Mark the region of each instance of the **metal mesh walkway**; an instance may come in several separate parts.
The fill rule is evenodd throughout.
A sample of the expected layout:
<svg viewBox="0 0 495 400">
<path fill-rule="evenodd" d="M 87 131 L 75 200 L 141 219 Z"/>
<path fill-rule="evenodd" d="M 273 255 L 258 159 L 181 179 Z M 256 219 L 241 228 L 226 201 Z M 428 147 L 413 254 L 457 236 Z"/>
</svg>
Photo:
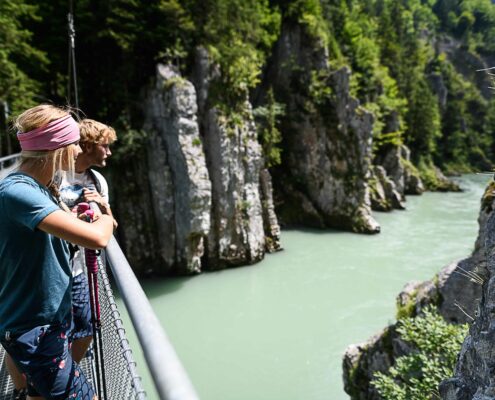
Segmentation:
<svg viewBox="0 0 495 400">
<path fill-rule="evenodd" d="M 0 400 L 13 400 L 14 398 L 13 394 L 14 386 L 7 372 L 5 361 L 5 356 L 6 354 L 3 348 L 0 345 Z"/>
</svg>

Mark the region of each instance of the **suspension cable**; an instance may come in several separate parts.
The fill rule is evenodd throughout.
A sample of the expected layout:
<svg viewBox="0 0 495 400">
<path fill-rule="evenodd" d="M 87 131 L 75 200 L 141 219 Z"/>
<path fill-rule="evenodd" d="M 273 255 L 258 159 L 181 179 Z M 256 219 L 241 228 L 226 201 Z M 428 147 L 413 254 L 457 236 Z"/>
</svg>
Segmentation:
<svg viewBox="0 0 495 400">
<path fill-rule="evenodd" d="M 68 57 L 68 78 L 67 91 L 68 101 L 70 105 L 72 94 L 72 87 L 74 91 L 74 104 L 76 108 L 76 113 L 78 112 L 79 108 L 78 90 L 77 83 L 77 79 L 75 53 L 75 30 L 73 14 L 73 1 L 69 0 L 69 12 L 67 16 L 68 20 L 68 34 L 69 38 Z"/>
</svg>

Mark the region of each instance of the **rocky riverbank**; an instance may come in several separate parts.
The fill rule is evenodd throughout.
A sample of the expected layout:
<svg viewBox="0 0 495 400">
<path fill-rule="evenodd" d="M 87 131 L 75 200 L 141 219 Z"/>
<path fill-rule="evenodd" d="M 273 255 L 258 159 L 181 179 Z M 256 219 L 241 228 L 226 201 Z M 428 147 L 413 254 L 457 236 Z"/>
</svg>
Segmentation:
<svg viewBox="0 0 495 400">
<path fill-rule="evenodd" d="M 432 280 L 424 282 L 409 282 L 397 298 L 397 316 L 417 316 L 427 305 L 434 305 L 446 320 L 453 323 L 471 323 L 470 335 L 466 338 L 456 370 L 455 377 L 443 383 L 440 390 L 444 400 L 477 399 L 490 399 L 494 397 L 474 397 L 475 393 L 483 393 L 489 391 L 490 385 L 488 366 L 493 344 L 486 340 L 487 331 L 490 331 L 488 317 L 491 306 L 490 293 L 491 271 L 494 261 L 490 258 L 495 248 L 495 241 L 492 233 L 495 229 L 494 198 L 495 183 L 491 183 L 487 188 L 483 197 L 478 220 L 479 224 L 479 231 L 474 250 L 470 257 L 450 264 L 442 269 Z M 382 399 L 370 384 L 375 372 L 386 372 L 397 358 L 411 351 L 407 343 L 401 340 L 396 330 L 396 324 L 393 324 L 366 342 L 349 346 L 344 355 L 343 364 L 345 390 L 353 400 L 377 400 Z"/>
</svg>

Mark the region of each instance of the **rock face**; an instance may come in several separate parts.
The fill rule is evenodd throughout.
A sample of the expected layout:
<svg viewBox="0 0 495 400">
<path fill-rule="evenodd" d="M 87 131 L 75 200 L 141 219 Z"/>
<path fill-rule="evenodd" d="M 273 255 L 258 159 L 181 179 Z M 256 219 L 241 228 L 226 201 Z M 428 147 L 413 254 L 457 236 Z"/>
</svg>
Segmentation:
<svg viewBox="0 0 495 400">
<path fill-rule="evenodd" d="M 275 251 L 280 249 L 280 230 L 274 210 L 271 188 L 271 181 L 269 172 L 263 168 L 264 162 L 250 102 L 246 99 L 242 107 L 243 120 L 234 122 L 227 115 L 223 115 L 217 108 L 210 106 L 208 89 L 218 73 L 215 65 L 209 62 L 208 53 L 200 47 L 196 55 L 196 68 L 194 74 L 194 82 L 200 97 L 200 116 L 206 160 L 212 184 L 212 224 L 208 237 L 208 247 L 205 266 L 209 269 L 215 269 L 260 261 L 263 257 L 266 250 Z"/>
<path fill-rule="evenodd" d="M 281 250 L 281 246 L 280 237 L 281 233 L 277 218 L 273 201 L 273 190 L 271 176 L 267 169 L 263 169 L 260 174 L 260 185 L 262 201 L 263 216 L 265 236 L 265 245 L 268 252 L 273 252 Z"/>
<path fill-rule="evenodd" d="M 495 222 L 493 210 L 493 185 L 488 188 L 483 201 L 479 217 L 479 232 L 474 251 L 469 258 L 452 263 L 442 269 L 434 279 L 424 282 L 409 282 L 397 298 L 398 314 L 412 316 L 418 315 L 427 305 L 434 305 L 445 319 L 453 323 L 463 323 L 475 321 L 471 328 L 471 335 L 466 339 L 456 372 L 456 377 L 442 384 L 442 392 L 445 400 L 486 399 L 482 397 L 473 397 L 481 381 L 488 382 L 490 359 L 495 348 L 494 341 L 489 353 L 487 346 L 489 346 L 482 331 L 488 329 L 488 320 L 484 320 L 478 325 L 478 309 L 484 305 L 487 310 L 491 305 L 487 300 L 491 274 L 487 267 L 485 253 L 488 248 L 495 254 Z M 410 351 L 407 344 L 400 339 L 395 324 L 388 327 L 381 333 L 375 336 L 365 343 L 349 346 L 343 358 L 344 382 L 345 390 L 353 400 L 378 400 L 382 399 L 370 384 L 375 372 L 386 372 L 396 359 Z M 464 397 L 453 393 L 469 393 Z M 489 265 L 495 265 L 495 260 L 489 260 Z M 485 281 L 482 291 L 481 281 Z"/>
<path fill-rule="evenodd" d="M 375 162 L 383 167 L 390 178 L 395 184 L 397 192 L 398 192 L 404 201 L 406 195 L 412 194 L 413 195 L 424 193 L 425 189 L 418 172 L 413 166 L 410 159 L 410 150 L 404 145 L 398 146 L 389 146 L 381 155 L 377 156 Z"/>
<path fill-rule="evenodd" d="M 411 282 L 407 284 L 397 298 L 399 312 L 406 313 L 410 316 L 418 315 L 422 309 L 429 305 L 436 305 L 439 312 L 445 319 L 454 323 L 461 323 L 470 322 L 476 311 L 481 293 L 481 286 L 477 283 L 470 281 L 466 275 L 476 271 L 479 266 L 473 261 L 473 257 L 450 264 L 441 270 L 437 277 L 431 281 L 421 282 Z M 380 400 L 381 398 L 375 389 L 370 384 L 375 372 L 386 372 L 394 363 L 397 358 L 410 352 L 409 345 L 398 336 L 396 323 L 386 328 L 379 334 L 371 338 L 365 343 L 351 345 L 347 348 L 343 358 L 343 366 L 344 388 L 353 400 Z"/>
<path fill-rule="evenodd" d="M 438 183 L 438 187 L 434 190 L 439 191 L 445 191 L 443 192 L 451 191 L 456 192 L 461 191 L 460 187 L 454 182 L 448 179 L 438 167 L 434 167 L 434 172 Z"/>
<path fill-rule="evenodd" d="M 138 235 L 134 232 L 147 232 L 154 237 L 150 240 L 154 245 L 154 254 L 148 256 L 146 261 L 154 272 L 163 273 L 172 272 L 182 274 L 200 273 L 205 240 L 210 228 L 211 186 L 199 134 L 195 89 L 192 84 L 184 79 L 171 67 L 158 65 L 156 78 L 147 91 L 144 107 L 146 111 L 143 129 L 147 134 L 146 149 L 146 168 L 138 174 L 142 186 L 140 195 L 146 194 L 147 199 L 143 203 L 151 206 L 152 229 L 148 230 L 146 226 L 129 224 L 128 220 L 123 228 L 125 241 L 124 246 L 133 265 L 143 265 L 143 254 L 147 245 L 138 242 L 137 246 L 132 238 Z"/>
<path fill-rule="evenodd" d="M 440 386 L 440 393 L 443 400 L 495 400 L 495 384 L 493 380 L 493 363 L 495 352 L 495 327 L 493 322 L 495 317 L 493 314 L 495 309 L 494 299 L 495 271 L 495 214 L 493 210 L 493 197 L 495 186 L 492 182 L 485 194 L 484 203 L 484 214 L 480 218 L 485 224 L 484 233 L 477 242 L 480 252 L 486 254 L 486 262 L 477 270 L 478 274 L 483 280 L 481 299 L 475 319 L 470 328 L 470 332 L 463 344 L 456 368 L 454 377 L 443 382 Z"/>
<path fill-rule="evenodd" d="M 192 83 L 181 77 L 172 66 L 158 65 L 156 77 L 146 91 L 144 105 L 145 115 L 143 129 L 145 136 L 141 151 L 128 160 L 125 168 L 117 173 L 113 172 L 114 190 L 119 196 L 117 214 L 127 223 L 120 228 L 120 238 L 130 261 L 138 273 L 181 274 L 199 273 L 204 270 L 251 263 L 262 259 L 266 250 L 273 251 L 280 249 L 280 233 L 277 219 L 274 213 L 269 172 L 262 170 L 263 160 L 253 119 L 249 117 L 250 105 L 246 102 L 247 118 L 239 125 L 229 126 L 214 108 L 206 111 L 200 120 L 206 124 L 199 125 L 198 104 L 205 110 L 207 87 L 201 87 L 200 98 L 196 98 L 196 90 Z M 150 207 L 135 207 L 143 203 Z"/>
<path fill-rule="evenodd" d="M 257 132 L 252 119 L 247 121 L 244 125 L 229 127 L 227 120 L 220 115 L 216 109 L 210 109 L 206 121 L 204 145 L 213 188 L 212 228 L 208 237 L 208 267 L 214 269 L 236 264 L 257 262 L 262 259 L 265 251 L 265 241 L 259 181 L 262 163 L 261 148 L 257 141 Z"/>
<path fill-rule="evenodd" d="M 328 57 L 324 45 L 306 33 L 303 26 L 286 22 L 282 26 L 281 36 L 274 49 L 273 57 L 265 74 L 264 83 L 257 97 L 258 103 L 262 103 L 264 94 L 271 85 L 277 102 L 284 103 L 286 112 L 281 121 L 280 129 L 283 133 L 282 151 L 282 165 L 274 171 L 274 185 L 276 196 L 277 212 L 283 224 L 312 226 L 320 228 L 333 227 L 368 233 L 379 232 L 379 225 L 371 216 L 368 181 L 370 165 L 373 118 L 371 114 L 359 106 L 359 102 L 349 95 L 349 83 L 350 71 L 346 68 L 331 72 L 327 62 Z"/>
<path fill-rule="evenodd" d="M 385 372 L 393 365 L 395 358 L 406 354 L 410 351 L 406 343 L 401 340 L 394 324 L 386 328 L 380 333 L 371 338 L 365 343 L 350 345 L 346 350 L 343 360 L 343 367 L 344 389 L 349 395 L 352 400 L 380 400 L 382 399 L 377 392 L 370 384 L 375 372 Z"/>
<path fill-rule="evenodd" d="M 371 178 L 369 180 L 371 200 L 371 206 L 373 210 L 380 211 L 389 211 L 393 209 L 405 209 L 405 206 L 403 202 L 402 197 L 396 189 L 396 185 L 386 174 L 385 169 L 381 166 L 374 166 Z"/>
<path fill-rule="evenodd" d="M 190 273 L 201 272 L 201 258 L 204 252 L 204 242 L 210 228 L 211 186 L 200 139 L 197 118 L 197 106 L 194 86 L 183 78 L 170 67 L 159 65 L 155 85 L 148 95 L 147 116 L 143 129 L 148 132 L 148 145 L 149 177 L 155 215 L 157 221 L 159 237 L 164 241 L 163 252 L 170 256 L 170 260 L 181 272 Z"/>
</svg>

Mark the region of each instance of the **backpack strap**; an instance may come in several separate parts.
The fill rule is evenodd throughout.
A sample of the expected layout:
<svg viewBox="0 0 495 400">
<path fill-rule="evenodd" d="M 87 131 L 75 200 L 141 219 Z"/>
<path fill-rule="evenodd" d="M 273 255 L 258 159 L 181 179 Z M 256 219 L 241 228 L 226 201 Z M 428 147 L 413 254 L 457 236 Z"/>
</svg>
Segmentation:
<svg viewBox="0 0 495 400">
<path fill-rule="evenodd" d="M 89 168 L 87 171 L 88 171 L 89 175 L 93 181 L 95 185 L 95 187 L 98 193 L 101 194 L 101 190 L 102 190 L 100 181 L 99 180 L 93 170 Z"/>
</svg>

